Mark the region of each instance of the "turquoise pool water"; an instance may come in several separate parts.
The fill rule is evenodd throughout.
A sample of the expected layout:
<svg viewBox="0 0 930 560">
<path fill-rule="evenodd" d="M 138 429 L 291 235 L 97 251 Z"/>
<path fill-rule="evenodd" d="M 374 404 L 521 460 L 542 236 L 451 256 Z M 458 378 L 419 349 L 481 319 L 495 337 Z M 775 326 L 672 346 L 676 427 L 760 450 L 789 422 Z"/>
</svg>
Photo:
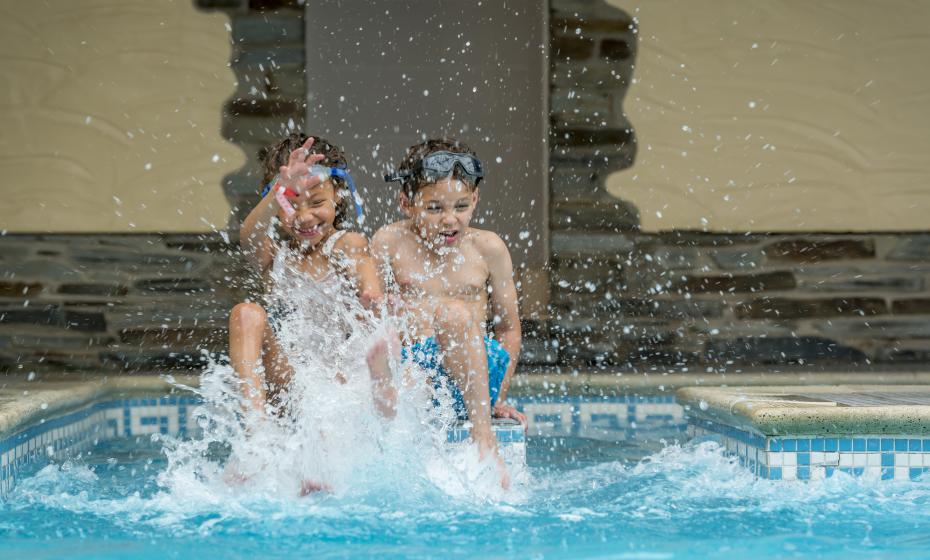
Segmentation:
<svg viewBox="0 0 930 560">
<path fill-rule="evenodd" d="M 528 477 L 502 502 L 451 497 L 430 485 L 388 479 L 337 496 L 285 497 L 238 497 L 166 492 L 156 478 L 167 466 L 160 446 L 147 437 L 119 438 L 102 442 L 80 460 L 34 468 L 24 473 L 0 507 L 0 556 L 14 558 L 255 558 L 259 557 L 510 558 L 685 558 L 726 557 L 925 558 L 930 550 L 930 483 L 884 482 L 840 477 L 800 484 L 758 480 L 724 454 L 715 442 L 682 443 L 681 425 L 658 418 L 647 426 L 642 421 L 634 428 L 610 420 L 596 429 L 582 424 L 561 432 L 558 425 L 543 425 L 528 440 Z"/>
</svg>

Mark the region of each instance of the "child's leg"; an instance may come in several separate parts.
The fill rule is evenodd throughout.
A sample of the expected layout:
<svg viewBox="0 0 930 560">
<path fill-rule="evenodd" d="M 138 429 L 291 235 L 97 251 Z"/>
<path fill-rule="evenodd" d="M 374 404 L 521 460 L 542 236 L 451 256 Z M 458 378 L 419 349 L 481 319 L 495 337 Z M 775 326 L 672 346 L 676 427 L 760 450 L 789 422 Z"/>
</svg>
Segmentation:
<svg viewBox="0 0 930 560">
<path fill-rule="evenodd" d="M 253 303 L 239 303 L 231 311 L 229 326 L 230 346 L 230 359 L 233 367 L 240 379 L 244 381 L 244 396 L 252 409 L 264 412 L 269 399 L 281 390 L 290 377 L 292 371 L 284 353 L 277 341 L 269 324 L 267 313 L 260 305 Z"/>
<path fill-rule="evenodd" d="M 267 394 L 262 361 L 262 352 L 264 335 L 267 322 L 267 313 L 260 305 L 253 303 L 240 303 L 233 308 L 229 320 L 229 332 L 230 358 L 232 366 L 238 376 L 244 383 L 244 396 L 253 410 L 264 412 Z"/>
<path fill-rule="evenodd" d="M 488 383 L 488 368 L 486 350 L 482 328 L 474 319 L 468 307 L 463 304 L 453 303 L 443 308 L 436 316 L 436 335 L 439 346 L 443 354 L 443 364 L 446 370 L 453 378 L 462 393 L 469 419 L 472 424 L 472 438 L 478 445 L 480 454 L 484 456 L 490 451 L 501 466 L 503 479 L 502 483 L 506 488 L 509 483 L 503 464 L 497 451 L 497 443 L 491 425 L 490 397 Z"/>
</svg>

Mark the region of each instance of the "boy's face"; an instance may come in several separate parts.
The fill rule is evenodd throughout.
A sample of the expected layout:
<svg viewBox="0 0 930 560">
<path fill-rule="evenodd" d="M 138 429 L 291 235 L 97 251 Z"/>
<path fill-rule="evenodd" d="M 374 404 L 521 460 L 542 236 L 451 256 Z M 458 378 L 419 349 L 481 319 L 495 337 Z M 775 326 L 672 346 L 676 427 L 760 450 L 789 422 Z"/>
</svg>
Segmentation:
<svg viewBox="0 0 930 560">
<path fill-rule="evenodd" d="M 401 207 L 412 222 L 419 236 L 435 247 L 444 247 L 455 246 L 460 242 L 468 227 L 478 200 L 478 189 L 458 179 L 450 177 L 423 187 L 415 194 L 411 202 L 405 198 Z"/>
<path fill-rule="evenodd" d="M 335 186 L 331 179 L 323 183 L 301 192 L 297 197 L 289 199 L 296 211 L 294 215 L 289 218 L 280 207 L 277 212 L 278 217 L 286 233 L 299 241 L 313 245 L 317 244 L 333 230 L 336 213 L 337 194 Z"/>
</svg>

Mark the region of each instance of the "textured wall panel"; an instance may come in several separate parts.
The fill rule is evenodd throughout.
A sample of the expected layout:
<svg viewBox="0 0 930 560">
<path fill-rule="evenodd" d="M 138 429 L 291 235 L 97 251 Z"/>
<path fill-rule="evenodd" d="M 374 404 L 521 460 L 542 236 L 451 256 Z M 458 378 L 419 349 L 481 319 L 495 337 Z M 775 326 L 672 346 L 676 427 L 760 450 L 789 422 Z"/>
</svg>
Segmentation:
<svg viewBox="0 0 930 560">
<path fill-rule="evenodd" d="M 638 207 L 645 231 L 690 228 L 718 231 L 850 231 L 927 230 L 930 226 L 925 210 L 930 202 L 930 76 L 925 70 L 930 44 L 930 3 L 899 0 L 876 2 L 850 0 L 747 2 L 740 0 L 609 0 L 638 19 L 639 54 L 625 107 L 639 142 L 635 166 L 612 175 L 607 185 L 611 193 Z"/>
<path fill-rule="evenodd" d="M 0 188 L 4 198 L 0 210 L 0 228 L 11 231 L 104 232 L 137 231 L 210 231 L 210 224 L 224 227 L 230 210 L 221 185 L 223 176 L 244 163 L 243 153 L 221 137 L 222 105 L 235 91 L 235 79 L 229 67 L 230 41 L 226 15 L 199 12 L 189 0 L 157 1 L 104 0 L 76 2 L 58 1 L 46 2 L 0 2 Z"/>
</svg>

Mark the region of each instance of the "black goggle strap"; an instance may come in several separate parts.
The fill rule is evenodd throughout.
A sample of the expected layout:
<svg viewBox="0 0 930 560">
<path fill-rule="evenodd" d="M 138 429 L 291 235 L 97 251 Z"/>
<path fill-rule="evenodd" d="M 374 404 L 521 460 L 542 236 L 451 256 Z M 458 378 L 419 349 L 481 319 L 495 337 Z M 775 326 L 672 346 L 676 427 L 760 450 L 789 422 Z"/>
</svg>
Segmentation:
<svg viewBox="0 0 930 560">
<path fill-rule="evenodd" d="M 395 171 L 384 175 L 385 182 L 403 182 L 414 174 L 410 171 Z"/>
</svg>

